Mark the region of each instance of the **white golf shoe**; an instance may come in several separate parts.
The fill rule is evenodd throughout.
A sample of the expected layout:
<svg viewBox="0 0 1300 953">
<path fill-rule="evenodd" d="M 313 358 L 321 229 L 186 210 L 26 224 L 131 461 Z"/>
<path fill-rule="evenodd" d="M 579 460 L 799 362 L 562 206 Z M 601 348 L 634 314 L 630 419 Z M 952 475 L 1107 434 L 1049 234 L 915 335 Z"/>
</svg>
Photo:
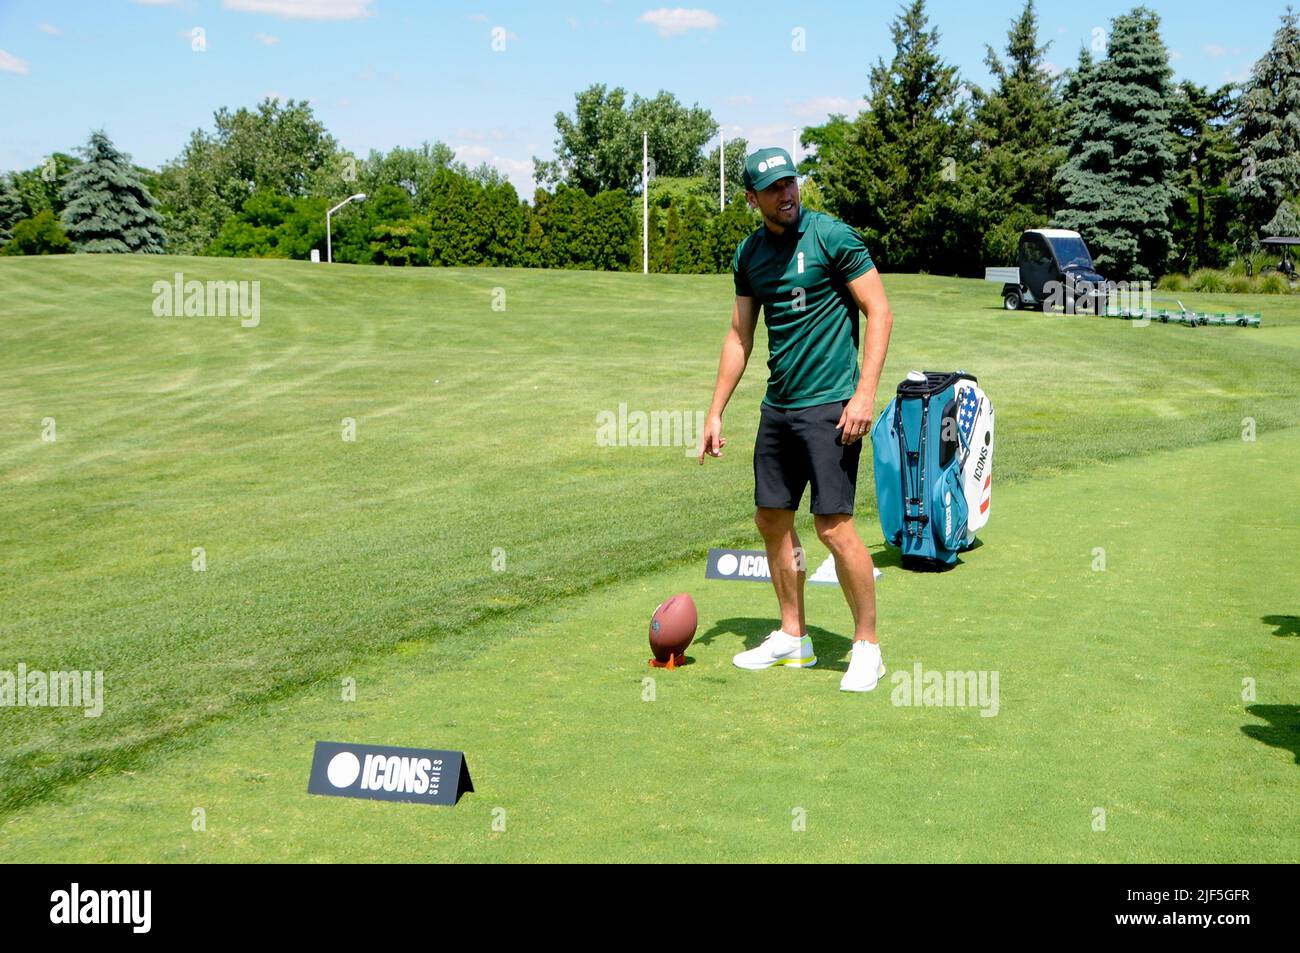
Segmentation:
<svg viewBox="0 0 1300 953">
<path fill-rule="evenodd" d="M 816 658 L 810 637 L 805 634 L 802 638 L 788 634 L 780 629 L 771 633 L 760 646 L 737 654 L 733 658 L 734 665 L 743 669 L 756 670 L 779 666 L 810 667 L 816 665 Z"/>
<path fill-rule="evenodd" d="M 864 640 L 853 641 L 849 666 L 840 683 L 840 691 L 867 692 L 873 690 L 886 671 L 878 644 L 871 643 Z"/>
</svg>

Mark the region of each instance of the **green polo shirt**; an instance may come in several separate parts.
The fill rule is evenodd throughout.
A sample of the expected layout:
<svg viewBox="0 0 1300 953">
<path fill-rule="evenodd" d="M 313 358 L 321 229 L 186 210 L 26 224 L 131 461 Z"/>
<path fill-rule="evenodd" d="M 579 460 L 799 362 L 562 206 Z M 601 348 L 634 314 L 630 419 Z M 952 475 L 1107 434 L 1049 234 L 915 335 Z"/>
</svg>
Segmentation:
<svg viewBox="0 0 1300 953">
<path fill-rule="evenodd" d="M 846 285 L 875 266 L 859 234 L 844 222 L 821 212 L 802 210 L 798 224 L 779 236 L 762 226 L 738 245 L 732 265 L 736 295 L 755 298 L 762 306 L 769 339 L 769 380 L 764 403 L 785 410 L 850 399 L 855 391 L 860 373 L 858 350 L 858 307 Z"/>
</svg>

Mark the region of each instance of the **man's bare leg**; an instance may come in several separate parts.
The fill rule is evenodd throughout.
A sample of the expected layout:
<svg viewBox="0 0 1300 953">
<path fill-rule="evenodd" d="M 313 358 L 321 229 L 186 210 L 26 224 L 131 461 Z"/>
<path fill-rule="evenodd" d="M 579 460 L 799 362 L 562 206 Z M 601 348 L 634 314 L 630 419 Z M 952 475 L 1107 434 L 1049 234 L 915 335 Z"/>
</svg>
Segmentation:
<svg viewBox="0 0 1300 953">
<path fill-rule="evenodd" d="M 854 641 L 863 640 L 877 644 L 876 625 L 876 605 L 874 585 L 874 565 L 869 553 L 857 532 L 851 514 L 815 515 L 814 520 L 818 536 L 833 554 L 838 578 L 851 612 L 855 624 Z"/>
<path fill-rule="evenodd" d="M 804 587 L 807 571 L 795 567 L 795 551 L 800 545 L 794 526 L 796 511 L 759 507 L 755 514 L 755 522 L 764 539 L 770 572 L 780 607 L 782 631 L 799 638 L 806 633 L 804 606 Z"/>
</svg>

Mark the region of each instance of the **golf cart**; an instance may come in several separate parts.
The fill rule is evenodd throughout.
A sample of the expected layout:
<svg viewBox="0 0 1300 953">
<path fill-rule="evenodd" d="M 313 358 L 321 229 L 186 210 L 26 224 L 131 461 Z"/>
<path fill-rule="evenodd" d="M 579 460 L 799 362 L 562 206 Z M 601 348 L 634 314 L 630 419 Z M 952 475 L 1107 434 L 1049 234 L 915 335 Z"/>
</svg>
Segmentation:
<svg viewBox="0 0 1300 953">
<path fill-rule="evenodd" d="M 1003 302 L 1006 310 L 1014 311 L 1026 306 L 1040 308 L 1046 303 L 1061 306 L 1068 312 L 1088 310 L 1098 314 L 1102 309 L 1105 280 L 1095 269 L 1089 250 L 1078 232 L 1064 229 L 1043 228 L 1026 230 L 1021 235 L 1018 248 L 1018 267 L 986 267 L 986 280 L 1002 283 Z"/>
</svg>

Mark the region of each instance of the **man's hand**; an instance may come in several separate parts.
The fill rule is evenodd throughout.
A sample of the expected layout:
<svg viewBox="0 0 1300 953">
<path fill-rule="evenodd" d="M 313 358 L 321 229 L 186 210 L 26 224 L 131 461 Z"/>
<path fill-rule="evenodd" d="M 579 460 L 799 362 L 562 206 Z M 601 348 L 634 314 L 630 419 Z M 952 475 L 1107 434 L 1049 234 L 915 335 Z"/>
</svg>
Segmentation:
<svg viewBox="0 0 1300 953">
<path fill-rule="evenodd" d="M 841 431 L 841 442 L 846 446 L 862 438 L 870 428 L 873 414 L 872 401 L 869 395 L 857 392 L 849 401 L 842 412 L 837 428 Z"/>
<path fill-rule="evenodd" d="M 703 465 L 706 454 L 713 457 L 720 457 L 727 441 L 722 435 L 722 420 L 720 415 L 711 415 L 707 420 L 703 433 L 699 458 L 699 464 Z"/>
</svg>

